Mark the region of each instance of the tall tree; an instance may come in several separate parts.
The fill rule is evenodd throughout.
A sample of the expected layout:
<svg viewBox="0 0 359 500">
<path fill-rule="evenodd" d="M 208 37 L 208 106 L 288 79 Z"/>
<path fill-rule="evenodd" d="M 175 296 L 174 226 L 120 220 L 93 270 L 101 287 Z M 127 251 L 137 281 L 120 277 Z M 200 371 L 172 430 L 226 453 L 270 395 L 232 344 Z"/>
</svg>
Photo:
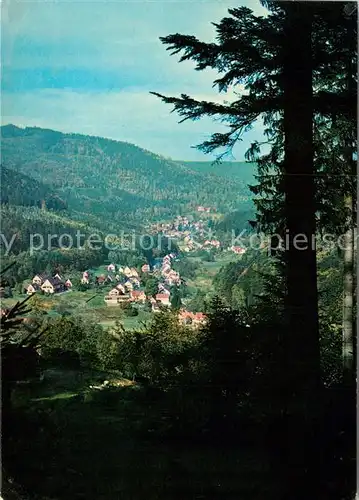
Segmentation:
<svg viewBox="0 0 359 500">
<path fill-rule="evenodd" d="M 354 307 L 355 273 L 355 214 L 356 210 L 355 193 L 356 189 L 352 189 L 350 193 L 345 197 L 344 202 L 348 212 L 348 228 L 345 234 L 344 241 L 344 273 L 343 290 L 344 294 L 343 301 L 343 342 L 342 346 L 343 366 L 343 381 L 345 385 L 355 387 L 355 358 L 354 354 L 355 348 L 355 320 Z M 345 149 L 345 159 L 349 173 L 349 186 L 356 188 L 356 165 L 354 159 L 356 139 L 349 134 L 346 138 Z M 349 95 L 352 91 L 352 87 L 356 87 L 357 83 L 356 74 L 356 65 L 353 64 L 352 51 L 353 47 L 349 47 L 347 56 L 346 89 Z M 352 125 L 351 130 L 355 129 L 355 124 Z"/>
<path fill-rule="evenodd" d="M 315 237 L 318 205 L 315 193 L 313 133 L 313 123 L 316 117 L 344 116 L 354 112 L 350 109 L 356 101 L 355 91 L 344 92 L 342 88 L 331 88 L 332 83 L 341 76 L 342 69 L 340 45 L 336 41 L 339 33 L 343 32 L 344 4 L 289 2 L 263 2 L 271 10 L 267 18 L 257 17 L 246 7 L 229 10 L 230 16 L 215 25 L 217 32 L 216 43 L 203 43 L 194 37 L 175 34 L 161 39 L 174 54 L 183 53 L 180 61 L 194 60 L 198 71 L 210 67 L 222 74 L 213 84 L 221 91 L 227 91 L 229 87 L 244 86 L 244 92 L 234 101 L 221 103 L 196 100 L 184 94 L 179 98 L 169 97 L 154 93 L 167 103 L 171 104 L 184 120 L 209 116 L 218 118 L 229 126 L 226 133 L 217 133 L 198 147 L 208 153 L 221 149 L 220 160 L 260 116 L 267 127 L 266 134 L 272 148 L 271 155 L 280 170 L 279 180 L 270 186 L 275 195 L 279 184 L 284 195 L 284 204 L 281 209 L 281 197 L 277 197 L 276 211 L 282 216 L 281 230 L 286 236 L 286 310 L 287 324 L 283 367 L 286 377 L 284 388 L 285 412 L 295 415 L 296 424 L 306 414 L 315 419 L 317 408 L 317 397 L 320 384 L 320 367 Z M 298 432 L 295 439 L 295 425 L 290 424 L 291 443 L 286 452 L 291 470 L 304 468 L 305 453 L 311 455 L 308 446 L 296 459 L 301 437 L 309 445 L 308 438 Z M 310 483 L 295 475 L 291 478 L 304 486 L 295 493 L 299 499 Z M 267 204 L 267 214 L 274 208 Z M 257 143 L 253 149 L 260 149 Z M 279 160 L 284 151 L 284 159 Z"/>
<path fill-rule="evenodd" d="M 177 286 L 176 286 L 171 289 L 170 301 L 171 305 L 171 306 L 173 310 L 179 310 L 181 307 L 181 297 L 179 289 Z"/>
</svg>

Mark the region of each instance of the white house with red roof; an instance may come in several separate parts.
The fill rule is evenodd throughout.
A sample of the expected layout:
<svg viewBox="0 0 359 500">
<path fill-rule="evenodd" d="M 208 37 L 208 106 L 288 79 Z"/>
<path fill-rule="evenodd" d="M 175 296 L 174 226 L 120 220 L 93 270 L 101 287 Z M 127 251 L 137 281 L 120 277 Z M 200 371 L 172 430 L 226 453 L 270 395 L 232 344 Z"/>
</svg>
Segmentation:
<svg viewBox="0 0 359 500">
<path fill-rule="evenodd" d="M 142 302 L 142 303 L 146 301 L 146 294 L 141 290 L 132 290 L 130 293 L 131 300 L 135 302 Z"/>
<path fill-rule="evenodd" d="M 230 246 L 230 250 L 236 254 L 240 255 L 245 253 L 246 251 L 247 250 L 239 246 L 232 246 L 231 248 Z"/>
<path fill-rule="evenodd" d="M 185 325 L 190 325 L 195 327 L 198 326 L 205 324 L 207 320 L 207 316 L 204 313 L 200 312 L 195 313 L 188 311 L 184 309 L 181 309 L 178 314 L 178 318 L 179 322 Z"/>
<path fill-rule="evenodd" d="M 171 305 L 170 301 L 170 297 L 168 294 L 162 293 L 158 293 L 160 294 L 156 294 L 155 299 L 158 302 L 165 306 L 166 306 L 170 307 Z"/>
</svg>

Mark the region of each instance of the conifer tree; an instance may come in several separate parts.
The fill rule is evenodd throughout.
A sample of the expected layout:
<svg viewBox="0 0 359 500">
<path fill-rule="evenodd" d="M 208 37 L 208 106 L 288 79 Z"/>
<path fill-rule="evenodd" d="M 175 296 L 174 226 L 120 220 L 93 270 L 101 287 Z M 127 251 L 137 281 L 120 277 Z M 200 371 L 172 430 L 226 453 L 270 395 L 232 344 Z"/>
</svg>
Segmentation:
<svg viewBox="0 0 359 500">
<path fill-rule="evenodd" d="M 228 132 L 214 133 L 211 138 L 198 146 L 204 152 L 220 151 L 219 160 L 229 153 L 240 138 L 261 117 L 266 127 L 266 135 L 271 148 L 267 161 L 260 165 L 262 178 L 274 173 L 279 173 L 276 179 L 267 181 L 267 185 L 260 188 L 270 195 L 260 201 L 265 223 L 271 222 L 283 234 L 288 234 L 287 247 L 284 254 L 286 278 L 285 314 L 287 326 L 284 342 L 283 375 L 286 379 L 283 396 L 284 412 L 292 419 L 288 425 L 290 442 L 285 454 L 290 466 L 289 471 L 304 470 L 304 462 L 311 459 L 311 474 L 300 478 L 294 472 L 293 481 L 303 486 L 295 492 L 296 498 L 302 498 L 311 480 L 317 479 L 315 444 L 316 436 L 314 423 L 318 415 L 319 407 L 320 370 L 316 249 L 315 242 L 317 215 L 321 203 L 316 194 L 314 124 L 319 120 L 343 119 L 348 120 L 356 119 L 356 91 L 353 86 L 348 90 L 338 83 L 345 75 L 345 64 L 348 48 L 356 38 L 356 18 L 346 19 L 344 11 L 344 2 L 262 2 L 271 10 L 267 18 L 256 16 L 246 7 L 228 10 L 230 15 L 215 25 L 217 34 L 215 43 L 204 43 L 192 36 L 174 34 L 160 39 L 173 54 L 182 53 L 180 61 L 193 60 L 196 64 L 196 70 L 215 69 L 220 75 L 213 85 L 221 92 L 242 85 L 245 92 L 237 93 L 234 101 L 221 103 L 197 100 L 183 93 L 180 97 L 170 97 L 154 93 L 166 103 L 172 104 L 183 120 L 197 120 L 205 116 L 213 117 L 228 125 Z M 298 424 L 306 415 L 310 420 L 311 438 L 299 432 Z M 255 142 L 249 154 L 259 153 L 260 145 Z M 300 451 L 300 440 L 307 445 Z M 313 489 L 313 497 L 318 497 L 318 490 Z M 309 453 L 311 439 L 313 454 Z"/>
<path fill-rule="evenodd" d="M 261 116 L 267 128 L 267 137 L 272 144 L 271 161 L 275 160 L 281 173 L 281 191 L 273 184 L 270 189 L 284 194 L 284 205 L 280 203 L 280 196 L 276 195 L 277 209 L 283 215 L 283 226 L 289 234 L 289 247 L 286 253 L 287 312 L 289 316 L 290 329 L 297 332 L 287 345 L 294 347 L 294 361 L 300 359 L 298 344 L 305 345 L 307 366 L 300 362 L 298 368 L 309 384 L 319 384 L 319 352 L 315 249 L 311 243 L 315 234 L 315 216 L 317 209 L 314 176 L 313 122 L 315 117 L 354 116 L 352 107 L 356 99 L 354 90 L 348 93 L 338 86 L 333 90 L 333 82 L 343 68 L 341 57 L 346 49 L 339 46 L 337 39 L 340 31 L 342 43 L 347 43 L 355 37 L 355 21 L 349 21 L 349 27 L 344 29 L 343 3 L 334 5 L 315 3 L 311 6 L 296 2 L 264 2 L 271 11 L 267 18 L 254 16 L 249 8 L 229 9 L 230 16 L 215 25 L 217 32 L 216 43 L 204 43 L 191 36 L 175 34 L 160 39 L 174 54 L 183 53 L 180 61 L 195 60 L 197 71 L 210 67 L 215 69 L 222 75 L 213 83 L 221 92 L 242 83 L 246 90 L 233 102 L 220 104 L 216 102 L 198 101 L 189 96 L 167 97 L 156 93 L 164 102 L 172 104 L 183 120 L 212 116 L 228 124 L 228 133 L 214 133 L 212 138 L 198 146 L 206 153 L 225 148 L 219 157 L 231 150 L 242 134 L 253 126 L 256 119 Z M 307 250 L 294 248 L 294 237 L 301 234 L 307 242 Z M 267 200 L 262 207 L 268 214 L 273 208 Z M 305 384 L 303 377 L 301 384 L 304 391 Z M 260 148 L 257 143 L 253 149 Z"/>
<path fill-rule="evenodd" d="M 170 298 L 171 308 L 176 311 L 177 310 L 179 310 L 181 306 L 181 297 L 180 292 L 177 286 L 172 288 Z"/>
</svg>

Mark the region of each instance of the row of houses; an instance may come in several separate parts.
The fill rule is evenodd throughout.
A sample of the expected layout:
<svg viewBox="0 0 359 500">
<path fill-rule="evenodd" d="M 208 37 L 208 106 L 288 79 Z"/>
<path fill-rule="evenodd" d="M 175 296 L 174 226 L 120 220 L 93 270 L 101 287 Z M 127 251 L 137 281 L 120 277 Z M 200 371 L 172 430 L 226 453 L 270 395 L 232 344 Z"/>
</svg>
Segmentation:
<svg viewBox="0 0 359 500">
<path fill-rule="evenodd" d="M 193 233 L 204 234 L 205 228 L 205 222 L 201 220 L 197 221 L 190 221 L 187 217 L 177 216 L 172 222 L 166 223 L 155 223 L 151 228 L 154 233 L 162 232 L 166 237 L 171 238 L 183 238 Z"/>
<path fill-rule="evenodd" d="M 122 303 L 127 302 L 144 304 L 148 300 L 152 305 L 152 310 L 157 312 L 157 307 L 159 304 L 163 306 L 169 307 L 171 306 L 170 299 L 170 292 L 164 292 L 156 294 L 155 297 L 151 297 L 147 296 L 143 290 L 133 290 L 129 291 L 124 289 L 121 285 L 118 285 L 110 291 L 104 298 L 105 303 L 109 306 L 116 306 Z"/>
<path fill-rule="evenodd" d="M 145 295 L 144 291 L 138 290 L 127 290 L 123 285 L 118 285 L 110 291 L 104 298 L 105 303 L 109 306 L 116 306 L 124 302 L 129 302 L 144 303 L 147 299 L 146 295 Z"/>
<path fill-rule="evenodd" d="M 33 277 L 32 282 L 25 285 L 25 291 L 29 296 L 37 292 L 42 291 L 43 293 L 50 294 L 62 293 L 67 291 L 71 289 L 73 285 L 70 279 L 65 279 L 58 274 L 51 276 L 44 274 L 38 274 Z"/>
<path fill-rule="evenodd" d="M 172 269 L 172 261 L 175 257 L 175 254 L 168 254 L 163 258 L 162 262 L 162 266 L 160 272 L 160 274 L 163 280 L 164 284 L 168 285 L 169 286 L 179 285 L 181 282 L 181 278 L 179 273 Z"/>
<path fill-rule="evenodd" d="M 171 259 L 175 258 L 175 254 L 168 254 L 163 258 L 159 268 L 157 263 L 154 271 L 155 275 L 161 276 L 161 281 L 158 285 L 158 293 L 153 297 L 147 296 L 143 290 L 139 290 L 140 281 L 136 277 L 132 271 L 131 274 L 127 273 L 128 279 L 125 283 L 118 283 L 104 298 L 105 303 L 109 306 L 117 306 L 124 302 L 137 303 L 144 303 L 148 300 L 151 304 L 153 313 L 161 310 L 161 306 L 170 307 L 170 292 L 167 286 L 171 286 L 180 282 L 180 274 L 172 270 L 171 265 Z M 146 264 L 141 267 L 142 273 L 147 273 L 151 271 L 150 266 Z M 133 285 L 134 281 L 139 286 L 134 289 Z"/>
<path fill-rule="evenodd" d="M 110 267 L 110 274 L 91 277 L 90 272 L 88 271 L 84 271 L 81 279 L 81 283 L 85 285 L 93 284 L 104 285 L 102 284 L 121 283 L 125 285 L 129 290 L 140 286 L 140 280 L 139 275 L 136 269 L 131 269 L 127 268 L 126 273 L 122 272 L 122 268 L 119 270 L 112 272 Z M 116 272 L 116 274 L 113 273 Z"/>
</svg>

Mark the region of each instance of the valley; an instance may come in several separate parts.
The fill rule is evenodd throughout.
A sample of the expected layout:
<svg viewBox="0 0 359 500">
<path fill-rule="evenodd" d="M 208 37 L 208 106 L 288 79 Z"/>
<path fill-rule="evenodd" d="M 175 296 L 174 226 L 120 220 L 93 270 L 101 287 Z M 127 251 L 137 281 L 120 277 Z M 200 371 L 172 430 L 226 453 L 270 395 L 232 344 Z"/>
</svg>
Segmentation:
<svg viewBox="0 0 359 500">
<path fill-rule="evenodd" d="M 172 279 L 155 270 L 152 277 L 158 282 L 157 295 L 162 295 L 161 279 L 171 300 L 164 300 L 166 307 L 171 307 L 172 294 L 178 294 L 178 309 L 189 307 L 193 314 L 200 313 L 216 291 L 212 280 L 221 267 L 240 258 L 230 244 L 232 225 L 225 222 L 230 213 L 241 227 L 253 213 L 248 183 L 255 178 L 253 165 L 239 162 L 225 163 L 221 168 L 208 162 L 194 163 L 168 160 L 130 144 L 77 134 L 67 134 L 35 127 L 22 128 L 7 125 L 1 127 L 2 147 L 1 195 L 2 236 L 0 248 L 3 266 L 16 262 L 9 275 L 9 284 L 2 292 L 2 306 L 4 310 L 36 291 L 36 308 L 49 319 L 71 314 L 108 329 L 120 322 L 125 328 L 136 329 L 147 323 L 158 309 L 155 293 L 145 295 L 146 279 L 134 284 L 135 289 L 146 296 L 142 304 L 128 296 L 123 302 L 132 306 L 127 310 L 115 300 L 105 300 L 125 280 L 108 277 L 107 267 L 114 263 L 118 269 L 122 266 L 130 266 L 138 277 L 143 265 L 166 259 L 167 248 L 172 244 L 176 255 L 174 267 L 181 267 L 181 275 L 172 269 Z M 70 281 L 71 286 L 61 293 L 53 293 L 32 283 L 35 275 L 46 275 L 51 281 L 56 274 Z M 81 283 L 84 273 L 89 270 L 92 276 L 104 281 L 98 286 Z M 94 235 L 106 243 L 94 249 L 90 242 Z M 152 241 L 150 249 L 142 248 L 146 238 Z M 123 249 L 125 232 L 129 245 Z M 79 247 L 78 233 L 83 238 Z M 199 293 L 203 299 L 196 302 Z"/>
</svg>

